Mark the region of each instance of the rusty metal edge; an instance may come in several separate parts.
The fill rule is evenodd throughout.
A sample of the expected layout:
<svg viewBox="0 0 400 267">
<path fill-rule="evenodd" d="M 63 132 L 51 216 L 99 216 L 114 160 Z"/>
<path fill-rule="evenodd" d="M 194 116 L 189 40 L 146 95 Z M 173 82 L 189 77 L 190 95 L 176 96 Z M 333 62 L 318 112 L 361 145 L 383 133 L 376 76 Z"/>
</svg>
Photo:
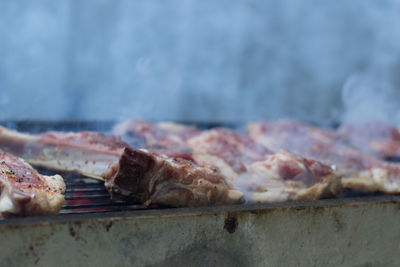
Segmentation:
<svg viewBox="0 0 400 267">
<path fill-rule="evenodd" d="M 349 198 L 333 199 L 328 199 L 312 201 L 287 202 L 277 203 L 248 204 L 210 207 L 186 208 L 153 209 L 115 212 L 82 214 L 66 214 L 62 215 L 4 219 L 0 221 L 0 227 L 5 227 L 38 224 L 63 223 L 68 222 L 81 222 L 91 220 L 119 220 L 142 217 L 152 217 L 157 218 L 161 217 L 182 216 L 200 216 L 208 214 L 239 212 L 262 212 L 275 211 L 285 209 L 293 209 L 301 211 L 305 209 L 337 207 L 344 206 L 352 207 L 373 204 L 400 203 L 400 196 L 394 196 L 386 195 L 384 196 L 376 196 Z"/>
</svg>

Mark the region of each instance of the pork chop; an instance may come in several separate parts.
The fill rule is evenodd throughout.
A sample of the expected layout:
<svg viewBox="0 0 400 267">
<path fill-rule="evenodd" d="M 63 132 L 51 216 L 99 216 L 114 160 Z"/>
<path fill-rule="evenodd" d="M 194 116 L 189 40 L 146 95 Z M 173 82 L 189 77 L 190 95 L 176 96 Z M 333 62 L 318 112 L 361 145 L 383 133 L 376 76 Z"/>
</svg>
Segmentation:
<svg viewBox="0 0 400 267">
<path fill-rule="evenodd" d="M 64 201 L 65 185 L 61 176 L 57 175 L 51 176 L 41 175 L 22 159 L 0 149 L 0 217 L 6 217 L 18 215 L 20 216 L 39 215 L 49 215 L 58 213 Z"/>
</svg>

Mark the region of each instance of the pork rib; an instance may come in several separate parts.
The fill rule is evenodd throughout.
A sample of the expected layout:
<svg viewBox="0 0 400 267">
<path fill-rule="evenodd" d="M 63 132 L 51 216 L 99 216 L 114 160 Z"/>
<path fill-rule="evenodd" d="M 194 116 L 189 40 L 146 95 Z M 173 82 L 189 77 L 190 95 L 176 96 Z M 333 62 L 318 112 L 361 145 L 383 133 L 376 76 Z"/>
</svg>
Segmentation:
<svg viewBox="0 0 400 267">
<path fill-rule="evenodd" d="M 0 217 L 7 217 L 15 215 L 20 215 L 24 216 L 33 215 L 49 215 L 58 213 L 64 201 L 65 184 L 61 176 L 57 175 L 51 176 L 40 175 L 27 163 L 23 160 L 7 152 L 0 150 Z"/>
<path fill-rule="evenodd" d="M 276 151 L 280 149 L 285 149 L 300 156 L 320 161 L 325 164 L 333 166 L 343 176 L 342 183 L 344 187 L 357 191 L 370 192 L 382 191 L 383 192 L 393 194 L 400 192 L 400 171 L 399 166 L 388 164 L 345 145 L 341 140 L 339 135 L 332 131 L 315 127 L 301 122 L 288 120 L 283 120 L 279 121 L 273 121 L 248 124 L 248 134 L 256 141 L 270 149 Z"/>
<path fill-rule="evenodd" d="M 93 178 L 102 179 L 107 175 L 112 164 L 118 161 L 123 149 L 128 145 L 116 137 L 97 132 L 81 132 L 75 133 L 49 132 L 35 135 L 17 132 L 0 126 L 0 147 L 3 149 L 23 158 L 32 165 L 62 171 L 74 171 Z"/>
</svg>

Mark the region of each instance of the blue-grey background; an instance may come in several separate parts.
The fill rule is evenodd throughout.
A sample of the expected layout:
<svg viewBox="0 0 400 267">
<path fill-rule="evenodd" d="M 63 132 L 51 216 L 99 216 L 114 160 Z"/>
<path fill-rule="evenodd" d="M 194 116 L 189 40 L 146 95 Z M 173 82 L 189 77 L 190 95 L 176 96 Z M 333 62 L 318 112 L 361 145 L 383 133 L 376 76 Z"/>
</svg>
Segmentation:
<svg viewBox="0 0 400 267">
<path fill-rule="evenodd" d="M 0 119 L 75 119 L 117 119 L 131 117 L 201 120 L 250 120 L 266 118 L 289 117 L 312 120 L 365 116 L 398 116 L 397 102 L 400 83 L 400 2 L 396 0 L 212 0 L 205 1 L 193 0 L 35 0 L 16 1 L 0 0 Z M 383 113 L 382 107 L 392 107 Z M 343 110 L 355 110 L 344 115 Z"/>
</svg>

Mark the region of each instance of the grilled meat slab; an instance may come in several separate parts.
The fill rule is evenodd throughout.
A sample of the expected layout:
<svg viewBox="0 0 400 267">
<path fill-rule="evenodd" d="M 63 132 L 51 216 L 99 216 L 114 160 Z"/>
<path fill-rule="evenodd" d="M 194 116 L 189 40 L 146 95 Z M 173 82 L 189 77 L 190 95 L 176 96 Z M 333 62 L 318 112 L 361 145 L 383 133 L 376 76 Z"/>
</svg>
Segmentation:
<svg viewBox="0 0 400 267">
<path fill-rule="evenodd" d="M 204 131 L 187 140 L 186 144 L 192 149 L 192 157 L 201 165 L 206 164 L 216 166 L 221 170 L 223 174 L 230 178 L 230 180 L 234 181 L 238 175 L 247 171 L 247 165 L 256 161 L 264 160 L 266 156 L 271 153 L 269 150 L 253 141 L 252 139 L 247 136 L 229 129 L 215 128 L 210 130 Z"/>
<path fill-rule="evenodd" d="M 49 215 L 58 213 L 64 201 L 65 183 L 60 175 L 49 176 L 41 175 L 36 171 L 27 163 L 23 160 L 7 152 L 0 150 L 0 187 L 1 191 L 0 198 L 0 217 L 6 217 L 18 215 L 24 216 L 33 215 Z"/>
<path fill-rule="evenodd" d="M 224 176 L 219 173 L 218 169 L 202 167 L 191 161 L 180 158 L 173 158 L 162 155 L 153 154 L 146 151 L 130 148 L 125 148 L 119 162 L 115 167 L 115 171 L 110 178 L 106 180 L 106 186 L 114 199 L 132 200 L 146 204 L 154 203 L 177 207 L 187 207 L 228 204 L 238 203 L 241 199 L 243 194 L 232 187 L 227 181 Z"/>
<path fill-rule="evenodd" d="M 383 122 L 375 121 L 369 121 L 365 122 L 362 122 L 350 124 L 344 124 L 338 129 L 338 133 L 345 142 L 361 151 L 383 159 L 400 159 L 400 130 L 392 125 Z"/>
<path fill-rule="evenodd" d="M 163 122 L 154 124 L 143 120 L 129 120 L 116 125 L 113 130 L 113 133 L 122 138 L 133 147 L 136 147 L 148 149 L 152 151 L 156 151 L 160 154 L 186 154 L 190 155 L 192 153 L 191 148 L 187 146 L 186 141 L 190 138 L 202 132 L 195 127 L 169 122 Z"/>
<path fill-rule="evenodd" d="M 0 148 L 1 148 L 23 158 L 33 165 L 61 171 L 74 171 L 93 178 L 102 179 L 108 172 L 112 164 L 118 161 L 123 149 L 128 145 L 116 137 L 97 132 L 81 132 L 75 133 L 49 132 L 37 135 L 21 133 L 0 126 Z"/>
<path fill-rule="evenodd" d="M 269 202 L 293 200 L 314 200 L 326 197 L 336 197 L 342 190 L 340 175 L 337 174 L 333 168 L 329 166 L 316 161 L 293 155 L 287 151 L 281 150 L 274 154 L 269 156 L 264 160 L 255 162 L 247 167 L 248 173 L 238 179 L 242 183 L 241 186 L 246 188 L 245 192 L 249 192 L 249 200 L 259 202 Z"/>
<path fill-rule="evenodd" d="M 256 141 L 270 149 L 276 151 L 280 149 L 284 149 L 300 156 L 320 161 L 325 164 L 333 166 L 339 173 L 343 175 L 342 183 L 345 188 L 366 192 L 373 192 L 380 191 L 393 194 L 400 192 L 400 173 L 398 165 L 389 164 L 363 153 L 344 144 L 339 135 L 332 131 L 318 128 L 297 121 L 285 120 L 273 121 L 248 124 L 248 134 Z"/>
</svg>

